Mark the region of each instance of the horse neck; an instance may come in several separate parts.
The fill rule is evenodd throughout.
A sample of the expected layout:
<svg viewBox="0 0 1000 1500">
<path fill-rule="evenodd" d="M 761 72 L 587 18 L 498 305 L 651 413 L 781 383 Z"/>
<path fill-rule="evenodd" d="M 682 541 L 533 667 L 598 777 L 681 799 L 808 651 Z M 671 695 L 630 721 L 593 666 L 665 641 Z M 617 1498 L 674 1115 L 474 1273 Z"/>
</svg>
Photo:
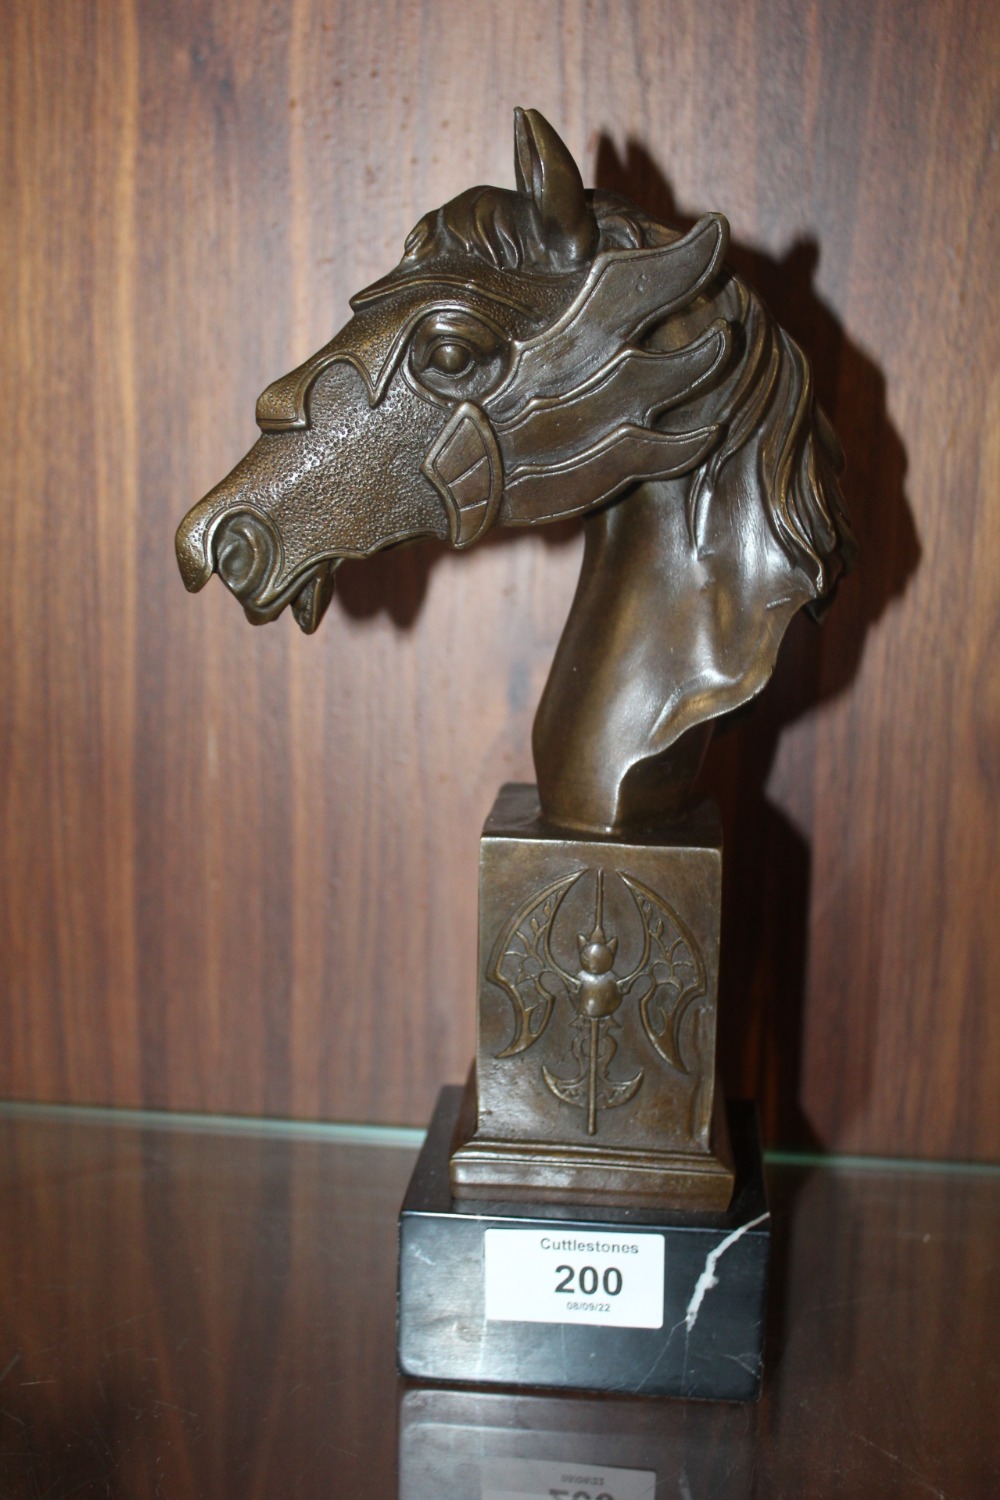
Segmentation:
<svg viewBox="0 0 1000 1500">
<path fill-rule="evenodd" d="M 771 675 L 780 642 L 794 612 L 815 593 L 778 544 L 752 482 L 733 486 L 726 515 L 710 503 L 701 521 L 697 548 L 689 532 L 686 479 L 643 484 L 587 519 L 584 557 L 578 587 L 535 719 L 533 747 L 543 813 L 561 826 L 611 831 L 671 816 L 685 805 L 711 736 L 713 721 L 756 696 Z"/>
</svg>

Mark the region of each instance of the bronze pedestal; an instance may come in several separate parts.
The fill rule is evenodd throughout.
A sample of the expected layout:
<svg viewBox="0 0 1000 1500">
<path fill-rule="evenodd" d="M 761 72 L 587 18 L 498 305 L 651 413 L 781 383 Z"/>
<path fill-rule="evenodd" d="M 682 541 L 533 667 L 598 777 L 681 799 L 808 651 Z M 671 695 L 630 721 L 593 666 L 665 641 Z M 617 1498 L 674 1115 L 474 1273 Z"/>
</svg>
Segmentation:
<svg viewBox="0 0 1000 1500">
<path fill-rule="evenodd" d="M 704 804 L 669 826 L 634 835 L 572 836 L 543 824 L 534 786 L 504 786 L 483 831 L 480 864 L 478 1045 L 475 1066 L 449 1173 L 456 1198 L 726 1209 L 733 1192 L 733 1169 L 724 1112 L 714 1070 L 721 883 L 721 832 L 714 808 Z"/>
</svg>

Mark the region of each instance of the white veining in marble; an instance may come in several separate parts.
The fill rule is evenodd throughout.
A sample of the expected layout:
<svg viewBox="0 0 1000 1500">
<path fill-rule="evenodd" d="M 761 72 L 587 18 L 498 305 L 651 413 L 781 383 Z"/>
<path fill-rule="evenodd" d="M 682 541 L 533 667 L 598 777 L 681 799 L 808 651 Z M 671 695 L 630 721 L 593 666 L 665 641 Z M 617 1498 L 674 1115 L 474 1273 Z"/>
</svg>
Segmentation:
<svg viewBox="0 0 1000 1500">
<path fill-rule="evenodd" d="M 719 1284 L 716 1269 L 719 1260 L 726 1251 L 747 1232 L 767 1220 L 769 1213 L 765 1213 L 730 1233 L 715 1249 L 708 1253 L 704 1267 L 696 1283 L 686 1311 L 684 1322 L 688 1333 L 693 1329 L 698 1317 L 702 1303 L 707 1293 Z"/>
</svg>

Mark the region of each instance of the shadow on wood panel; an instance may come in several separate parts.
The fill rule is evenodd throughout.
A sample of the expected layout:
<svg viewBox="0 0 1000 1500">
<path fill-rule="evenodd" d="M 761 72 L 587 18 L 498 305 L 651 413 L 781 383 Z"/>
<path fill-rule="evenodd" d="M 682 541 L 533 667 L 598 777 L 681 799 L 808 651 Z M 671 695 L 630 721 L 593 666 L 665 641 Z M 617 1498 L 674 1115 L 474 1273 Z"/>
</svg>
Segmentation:
<svg viewBox="0 0 1000 1500">
<path fill-rule="evenodd" d="M 444 543 L 423 539 L 389 548 L 367 559 L 346 561 L 338 571 L 336 598 L 347 615 L 355 619 L 367 619 L 384 610 L 398 628 L 407 629 L 416 621 L 425 598 L 431 573 L 442 561 L 456 558 L 455 551 Z M 583 523 L 581 518 L 532 528 L 532 535 L 552 547 L 564 546 L 578 536 Z M 509 546 L 523 540 L 522 530 L 494 528 L 477 546 L 477 551 Z"/>
<path fill-rule="evenodd" d="M 860 566 L 845 586 L 848 597 L 820 630 L 802 614 L 788 632 L 775 677 L 759 705 L 738 714 L 740 734 L 720 736 L 705 769 L 705 789 L 721 800 L 728 847 L 723 913 L 724 951 L 720 1001 L 720 1062 L 729 1090 L 759 1096 L 767 1142 L 821 1148 L 798 1104 L 808 954 L 811 858 L 809 845 L 790 820 L 763 795 L 784 727 L 845 691 L 857 674 L 869 630 L 907 587 L 920 562 L 920 545 L 905 492 L 906 452 L 888 414 L 884 376 L 813 289 L 821 249 L 813 240 L 800 240 L 780 260 L 741 244 L 731 244 L 727 259 L 760 293 L 779 321 L 805 349 L 812 364 L 818 398 L 829 415 L 846 451 L 845 497 L 859 545 Z M 620 157 L 609 137 L 599 143 L 595 179 L 598 187 L 633 198 L 656 218 L 686 231 L 700 215 L 679 212 L 671 187 L 645 148 L 633 140 Z M 875 1017 L 870 1015 L 867 1035 L 854 1034 L 851 1051 L 855 1098 L 870 1097 Z"/>
</svg>

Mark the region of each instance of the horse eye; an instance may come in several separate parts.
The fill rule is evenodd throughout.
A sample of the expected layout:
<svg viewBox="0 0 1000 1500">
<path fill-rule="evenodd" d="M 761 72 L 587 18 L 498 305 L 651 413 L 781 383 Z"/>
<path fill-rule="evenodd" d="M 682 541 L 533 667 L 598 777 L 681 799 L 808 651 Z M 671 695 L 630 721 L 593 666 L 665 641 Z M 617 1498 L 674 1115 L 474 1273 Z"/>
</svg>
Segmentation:
<svg viewBox="0 0 1000 1500">
<path fill-rule="evenodd" d="M 473 363 L 470 351 L 462 343 L 440 342 L 434 349 L 428 362 L 431 367 L 444 374 L 457 375 L 467 371 Z"/>
</svg>

